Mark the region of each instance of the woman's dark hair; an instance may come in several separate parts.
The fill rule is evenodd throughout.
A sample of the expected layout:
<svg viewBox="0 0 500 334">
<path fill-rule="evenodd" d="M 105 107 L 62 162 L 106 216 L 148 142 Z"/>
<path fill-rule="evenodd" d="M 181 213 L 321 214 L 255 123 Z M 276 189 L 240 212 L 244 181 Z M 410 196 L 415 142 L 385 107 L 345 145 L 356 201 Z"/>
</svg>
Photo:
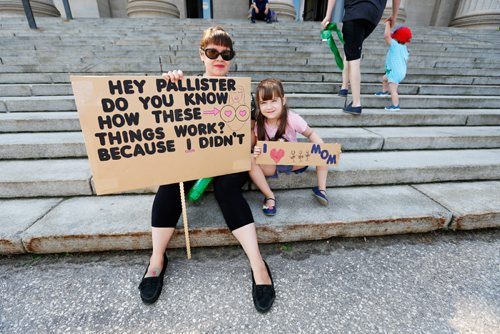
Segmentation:
<svg viewBox="0 0 500 334">
<path fill-rule="evenodd" d="M 285 102 L 283 105 L 283 109 L 281 114 L 280 119 L 279 125 L 275 135 L 273 138 L 268 138 L 265 128 L 265 118 L 260 111 L 260 101 L 272 100 L 274 98 L 280 98 L 283 102 L 284 94 L 284 90 L 281 81 L 276 79 L 266 79 L 261 81 L 257 87 L 256 92 L 257 107 L 259 112 L 256 118 L 257 128 L 257 140 L 267 140 L 276 141 L 280 139 L 284 136 L 286 130 L 288 114 L 288 107 Z"/>
<path fill-rule="evenodd" d="M 210 44 L 227 47 L 233 51 L 233 42 L 231 38 L 227 32 L 220 26 L 215 26 L 207 29 L 203 31 L 202 37 L 200 43 L 200 49 L 204 49 Z"/>
</svg>

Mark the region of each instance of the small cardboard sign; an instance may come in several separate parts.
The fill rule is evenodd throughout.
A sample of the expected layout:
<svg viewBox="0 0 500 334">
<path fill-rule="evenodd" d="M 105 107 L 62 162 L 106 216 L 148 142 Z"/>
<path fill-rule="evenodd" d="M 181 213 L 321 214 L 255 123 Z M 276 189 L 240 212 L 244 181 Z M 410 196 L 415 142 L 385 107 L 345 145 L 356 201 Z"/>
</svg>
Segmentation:
<svg viewBox="0 0 500 334">
<path fill-rule="evenodd" d="M 341 148 L 341 144 L 330 144 L 322 143 L 320 144 L 308 143 L 288 142 L 274 141 L 258 141 L 257 144 L 261 150 L 261 154 L 257 157 L 256 162 L 257 164 L 266 165 L 273 165 L 316 166 L 332 166 L 337 165 L 340 159 Z"/>
<path fill-rule="evenodd" d="M 151 76 L 70 76 L 71 82 L 96 189 L 98 195 L 118 192 L 250 170 L 250 147 L 251 97 L 250 78 L 212 77 L 186 77 L 181 81 L 174 82 Z"/>
</svg>

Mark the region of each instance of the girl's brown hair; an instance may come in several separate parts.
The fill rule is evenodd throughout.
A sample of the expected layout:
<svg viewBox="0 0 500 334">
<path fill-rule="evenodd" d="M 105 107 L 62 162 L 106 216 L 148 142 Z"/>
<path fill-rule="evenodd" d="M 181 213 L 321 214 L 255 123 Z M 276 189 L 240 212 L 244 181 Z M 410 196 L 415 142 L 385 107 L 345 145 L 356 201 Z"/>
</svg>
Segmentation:
<svg viewBox="0 0 500 334">
<path fill-rule="evenodd" d="M 260 102 L 280 97 L 283 102 L 284 94 L 284 90 L 281 81 L 276 79 L 266 79 L 261 81 L 257 87 L 256 92 L 257 105 L 259 110 L 259 112 L 256 118 L 257 128 L 257 140 L 267 140 L 276 141 L 282 138 L 285 133 L 287 124 L 288 111 L 288 107 L 285 102 L 283 105 L 283 109 L 280 117 L 279 124 L 276 134 L 273 138 L 269 138 L 266 132 L 265 127 L 265 118 L 260 111 Z"/>
<path fill-rule="evenodd" d="M 202 37 L 200 43 L 200 48 L 205 49 L 207 45 L 212 44 L 227 47 L 234 51 L 233 48 L 233 42 L 231 38 L 227 32 L 220 26 L 213 26 L 203 31 Z"/>
</svg>

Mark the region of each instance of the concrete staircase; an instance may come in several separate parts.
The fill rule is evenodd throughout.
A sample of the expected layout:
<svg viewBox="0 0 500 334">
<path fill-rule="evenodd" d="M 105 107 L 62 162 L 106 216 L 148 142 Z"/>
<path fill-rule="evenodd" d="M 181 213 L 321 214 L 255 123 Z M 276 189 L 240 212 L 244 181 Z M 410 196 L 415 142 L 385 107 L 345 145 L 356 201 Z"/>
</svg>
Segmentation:
<svg viewBox="0 0 500 334">
<path fill-rule="evenodd" d="M 356 117 L 340 112 L 345 100 L 336 95 L 341 77 L 328 47 L 319 37 L 319 23 L 251 24 L 245 21 L 81 19 L 68 22 L 46 18 L 36 19 L 41 31 L 30 31 L 24 19 L 2 18 L 0 25 L 0 241 L 0 253 L 46 253 L 150 248 L 150 212 L 153 188 L 112 196 L 95 197 L 91 176 L 68 74 L 103 75 L 107 74 L 156 75 L 160 73 L 159 58 L 164 70 L 181 68 L 187 75 L 203 72 L 197 53 L 201 30 L 215 23 L 223 25 L 234 37 L 237 56 L 233 62 L 233 76 L 251 76 L 254 85 L 263 78 L 274 77 L 283 80 L 290 107 L 303 116 L 325 141 L 342 143 L 344 153 L 340 166 L 331 170 L 328 181 L 330 206 L 325 209 L 314 202 L 309 188 L 315 184 L 314 168 L 299 176 L 286 176 L 270 183 L 277 190 L 278 215 L 272 218 L 263 216 L 260 209 L 262 197 L 257 191 L 245 191 L 255 217 L 262 243 L 322 239 L 334 236 L 364 236 L 424 232 L 439 229 L 469 229 L 500 226 L 500 32 L 444 28 L 415 28 L 407 78 L 400 88 L 402 111 L 389 113 L 383 109 L 390 99 L 372 96 L 380 87 L 379 81 L 384 69 L 385 49 L 380 26 L 366 42 L 362 67 L 362 89 L 363 115 Z M 208 193 L 199 205 L 189 205 L 191 243 L 193 247 L 235 244 L 212 195 Z M 181 228 L 171 243 L 171 247 L 182 247 L 184 242 Z"/>
</svg>

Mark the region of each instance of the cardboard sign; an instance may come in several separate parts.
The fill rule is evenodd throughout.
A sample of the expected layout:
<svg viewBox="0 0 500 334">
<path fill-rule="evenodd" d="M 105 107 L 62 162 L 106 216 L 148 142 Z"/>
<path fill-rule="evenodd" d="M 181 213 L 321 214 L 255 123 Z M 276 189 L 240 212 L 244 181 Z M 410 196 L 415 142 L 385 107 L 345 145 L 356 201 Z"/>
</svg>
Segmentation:
<svg viewBox="0 0 500 334">
<path fill-rule="evenodd" d="M 175 82 L 167 81 L 160 77 L 142 76 L 109 76 L 105 77 L 71 76 L 72 85 L 97 194 L 105 194 L 245 171 L 250 170 L 250 131 L 251 111 L 250 78 L 210 77 L 186 77 L 181 81 Z"/>
<path fill-rule="evenodd" d="M 261 149 L 261 153 L 256 160 L 257 164 L 268 165 L 282 165 L 305 166 L 321 166 L 325 165 L 330 166 L 337 165 L 340 159 L 341 148 L 341 144 L 328 144 L 324 143 L 320 144 L 291 142 L 271 141 L 258 141 L 257 144 Z"/>
</svg>

